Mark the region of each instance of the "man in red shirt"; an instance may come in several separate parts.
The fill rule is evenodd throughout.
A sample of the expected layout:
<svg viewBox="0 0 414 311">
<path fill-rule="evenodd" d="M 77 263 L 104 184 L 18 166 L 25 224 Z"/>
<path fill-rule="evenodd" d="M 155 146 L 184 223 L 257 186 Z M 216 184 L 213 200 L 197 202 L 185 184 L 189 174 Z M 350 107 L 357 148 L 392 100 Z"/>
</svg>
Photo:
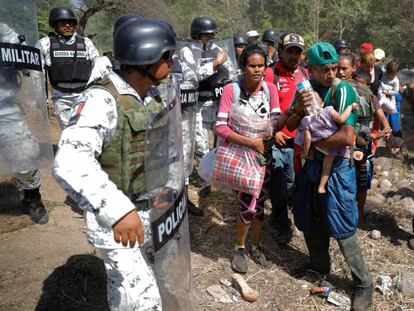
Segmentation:
<svg viewBox="0 0 414 311">
<path fill-rule="evenodd" d="M 275 134 L 275 142 L 272 148 L 273 163 L 269 187 L 272 206 L 272 225 L 277 231 L 276 242 L 281 245 L 289 244 L 291 237 L 291 223 L 288 217 L 288 195 L 291 191 L 294 180 L 294 138 L 296 131 L 290 132 L 285 128 Z M 280 60 L 273 65 L 267 68 L 265 72 L 265 81 L 273 83 L 277 86 L 279 95 L 279 102 L 282 115 L 290 106 L 296 92 L 296 84 L 308 78 L 307 70 L 300 66 L 301 56 L 305 47 L 303 38 L 299 35 L 294 33 L 286 33 L 280 37 L 281 41 L 279 45 L 279 53 Z"/>
</svg>

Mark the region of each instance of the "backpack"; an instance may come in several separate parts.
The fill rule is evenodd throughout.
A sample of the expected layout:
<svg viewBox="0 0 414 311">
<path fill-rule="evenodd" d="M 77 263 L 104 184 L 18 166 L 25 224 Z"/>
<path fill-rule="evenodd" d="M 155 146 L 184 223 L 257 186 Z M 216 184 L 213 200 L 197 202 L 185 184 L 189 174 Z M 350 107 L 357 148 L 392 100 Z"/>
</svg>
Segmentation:
<svg viewBox="0 0 414 311">
<path fill-rule="evenodd" d="M 240 81 L 236 81 L 232 83 L 233 87 L 233 104 L 238 102 L 239 101 L 240 93 Z M 270 102 L 270 94 L 267 82 L 263 81 L 262 82 L 263 89 L 269 102 Z"/>
<path fill-rule="evenodd" d="M 357 100 L 358 108 L 358 115 L 356 127 L 355 131 L 357 136 L 357 142 L 359 137 L 360 138 L 364 139 L 367 145 L 370 140 L 370 133 L 372 128 L 373 114 L 373 94 L 369 87 L 362 84 L 354 80 L 348 82 L 352 87 L 355 91 Z M 362 148 L 366 144 L 361 140 L 359 144 Z"/>
</svg>

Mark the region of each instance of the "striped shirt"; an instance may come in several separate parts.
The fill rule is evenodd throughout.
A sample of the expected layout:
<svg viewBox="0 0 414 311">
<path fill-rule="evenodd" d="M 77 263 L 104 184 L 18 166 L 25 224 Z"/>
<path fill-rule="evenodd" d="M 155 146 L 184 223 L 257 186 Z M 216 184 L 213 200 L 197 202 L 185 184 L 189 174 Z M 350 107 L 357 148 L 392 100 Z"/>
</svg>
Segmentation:
<svg viewBox="0 0 414 311">
<path fill-rule="evenodd" d="M 246 108 L 254 110 L 256 114 L 263 118 L 263 119 L 268 118 L 276 119 L 280 116 L 281 110 L 280 111 L 277 89 L 275 85 L 271 83 L 267 83 L 270 98 L 268 99 L 261 82 L 259 84 L 254 93 L 248 94 L 243 87 L 243 81 L 241 81 L 241 87 L 239 101 L 244 102 Z M 233 104 L 234 100 L 233 84 L 229 84 L 224 87 L 218 110 L 216 125 L 216 132 L 224 141 L 233 130 L 228 124 L 229 118 L 229 111 Z"/>
</svg>

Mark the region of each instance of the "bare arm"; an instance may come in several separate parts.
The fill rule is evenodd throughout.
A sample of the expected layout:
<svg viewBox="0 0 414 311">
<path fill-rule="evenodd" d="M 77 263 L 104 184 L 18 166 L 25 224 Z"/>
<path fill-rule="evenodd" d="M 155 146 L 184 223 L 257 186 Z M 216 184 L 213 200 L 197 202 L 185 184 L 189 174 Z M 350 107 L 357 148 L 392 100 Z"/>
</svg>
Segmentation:
<svg viewBox="0 0 414 311">
<path fill-rule="evenodd" d="M 386 130 L 386 129 L 391 130 L 391 128 L 387 119 L 382 109 L 380 108 L 376 110 L 374 116 L 375 120 L 377 120 L 380 124 L 383 129 Z"/>
<path fill-rule="evenodd" d="M 255 139 L 243 136 L 233 131 L 227 136 L 227 138 L 226 139 L 231 142 L 240 145 L 249 147 L 261 153 L 264 153 L 265 149 L 265 144 L 263 140 L 264 139 Z"/>
<path fill-rule="evenodd" d="M 227 54 L 223 51 L 219 51 L 216 58 L 213 62 L 213 66 L 214 70 L 217 70 L 219 66 L 226 62 L 228 58 Z"/>
<path fill-rule="evenodd" d="M 314 142 L 314 145 L 321 148 L 340 148 L 353 145 L 354 141 L 354 129 L 352 126 L 348 125 L 342 125 L 338 131 L 327 139 L 321 140 L 317 142 Z"/>
<path fill-rule="evenodd" d="M 311 133 L 307 128 L 305 131 L 304 129 L 304 140 L 302 154 L 300 155 L 305 156 L 307 156 L 309 153 L 310 148 L 311 144 L 311 138 L 312 140 Z"/>
<path fill-rule="evenodd" d="M 352 104 L 346 107 L 346 108 L 340 115 L 337 111 L 333 110 L 331 115 L 335 122 L 339 125 L 343 125 L 344 122 L 348 119 L 350 115 L 353 110 L 358 108 L 358 105 L 355 103 Z"/>
<path fill-rule="evenodd" d="M 294 107 L 294 111 L 291 112 L 294 112 L 288 118 L 286 122 L 286 128 L 290 131 L 294 131 L 299 125 L 301 120 L 304 116 L 304 112 L 305 106 L 309 105 L 314 98 L 319 101 L 321 106 L 323 106 L 322 101 L 318 93 L 310 91 L 306 91 L 297 95 L 296 100 L 296 104 Z"/>
<path fill-rule="evenodd" d="M 286 128 L 290 131 L 294 131 L 299 125 L 302 118 L 302 115 L 296 112 L 294 112 L 287 118 L 286 123 Z"/>
<path fill-rule="evenodd" d="M 295 113 L 292 109 L 287 109 L 283 115 L 277 120 L 275 125 L 274 127 L 274 131 L 277 132 L 281 131 L 286 125 L 287 121 L 290 117 L 291 115 Z"/>
</svg>

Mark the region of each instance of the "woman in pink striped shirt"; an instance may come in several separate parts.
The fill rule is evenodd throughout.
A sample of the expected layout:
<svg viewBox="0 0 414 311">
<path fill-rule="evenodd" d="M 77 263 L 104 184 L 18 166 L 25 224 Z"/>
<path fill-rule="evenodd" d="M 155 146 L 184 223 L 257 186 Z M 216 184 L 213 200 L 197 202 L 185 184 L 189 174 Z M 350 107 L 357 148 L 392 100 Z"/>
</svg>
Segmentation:
<svg viewBox="0 0 414 311">
<path fill-rule="evenodd" d="M 283 128 L 286 120 L 286 113 L 282 118 L 280 112 L 277 88 L 274 84 L 262 81 L 265 69 L 266 59 L 265 53 L 257 44 L 246 47 L 240 57 L 240 66 L 244 74 L 243 78 L 239 81 L 225 86 L 223 92 L 219 106 L 216 124 L 216 133 L 223 140 L 223 144 L 235 144 L 248 147 L 256 151 L 259 157 L 265 154 L 268 149 L 269 141 L 272 137 L 251 138 L 258 136 L 256 129 L 249 128 L 249 124 L 241 124 L 238 129 L 232 128 L 229 121 L 232 117 L 232 105 L 239 105 L 238 110 L 272 121 L 273 133 Z M 264 214 L 264 203 L 267 192 L 266 187 L 268 176 L 267 171 L 261 192 L 258 198 L 246 193 L 238 192 L 238 198 L 241 204 L 239 214 L 237 218 L 236 239 L 232 261 L 232 267 L 236 272 L 247 273 L 247 265 L 245 255 L 245 240 L 251 224 L 252 232 L 251 258 L 257 263 L 265 267 L 271 266 L 262 251 L 260 243 Z M 248 135 L 249 130 L 252 135 Z"/>
</svg>

